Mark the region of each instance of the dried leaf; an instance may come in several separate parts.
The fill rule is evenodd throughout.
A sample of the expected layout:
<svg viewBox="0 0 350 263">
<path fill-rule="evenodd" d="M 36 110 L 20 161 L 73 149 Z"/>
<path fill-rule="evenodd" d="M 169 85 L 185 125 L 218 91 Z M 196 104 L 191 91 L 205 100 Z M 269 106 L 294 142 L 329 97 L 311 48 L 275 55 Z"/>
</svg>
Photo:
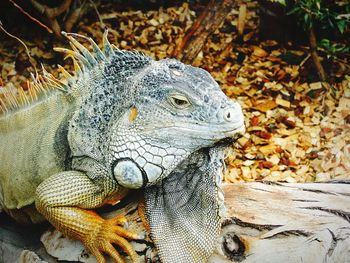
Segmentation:
<svg viewBox="0 0 350 263">
<path fill-rule="evenodd" d="M 282 117 L 277 118 L 276 122 L 281 123 L 282 123 L 288 127 L 286 128 L 290 128 L 291 129 L 296 127 L 296 123 L 293 121 L 289 119 L 287 118 L 289 117 L 284 116 L 280 116 Z"/>
<path fill-rule="evenodd" d="M 262 154 L 267 155 L 268 155 L 275 152 L 276 146 L 272 144 L 268 144 L 270 145 L 267 145 L 259 147 L 259 150 Z"/>
<path fill-rule="evenodd" d="M 271 133 L 270 133 L 263 131 L 259 131 L 255 133 L 257 134 L 256 135 L 264 139 L 271 139 L 272 136 Z"/>
<path fill-rule="evenodd" d="M 284 107 L 289 108 L 290 106 L 290 102 L 281 98 L 277 97 L 276 100 L 276 104 L 279 105 L 280 105 Z"/>
<path fill-rule="evenodd" d="M 253 55 L 254 55 L 258 57 L 264 57 L 268 55 L 268 53 L 264 50 L 261 48 L 257 46 L 253 46 Z"/>
<path fill-rule="evenodd" d="M 271 162 L 267 161 L 261 161 L 263 162 L 259 162 L 259 168 L 261 169 L 265 168 L 269 169 L 273 167 L 273 164 Z"/>
<path fill-rule="evenodd" d="M 277 108 L 277 103 L 275 101 L 271 100 L 267 100 L 267 101 L 260 103 L 257 105 L 253 107 L 253 109 L 263 112 L 268 112 L 266 111 L 271 110 L 275 108 L 276 106 Z"/>
<path fill-rule="evenodd" d="M 237 142 L 243 147 L 248 143 L 249 139 L 245 138 L 246 137 L 242 137 L 238 139 Z"/>
<path fill-rule="evenodd" d="M 257 126 L 258 125 L 260 121 L 258 116 L 254 116 L 251 120 L 250 118 L 250 124 L 253 126 Z"/>
</svg>

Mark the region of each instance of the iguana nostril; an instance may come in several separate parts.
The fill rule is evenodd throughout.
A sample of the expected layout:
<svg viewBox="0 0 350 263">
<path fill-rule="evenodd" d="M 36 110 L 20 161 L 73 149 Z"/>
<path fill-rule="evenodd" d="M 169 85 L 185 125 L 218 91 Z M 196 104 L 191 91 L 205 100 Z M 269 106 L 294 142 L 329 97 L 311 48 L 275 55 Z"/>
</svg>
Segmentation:
<svg viewBox="0 0 350 263">
<path fill-rule="evenodd" d="M 230 108 L 226 109 L 225 108 L 223 115 L 224 113 L 224 119 L 229 122 L 230 122 L 234 121 L 234 109 Z"/>
</svg>

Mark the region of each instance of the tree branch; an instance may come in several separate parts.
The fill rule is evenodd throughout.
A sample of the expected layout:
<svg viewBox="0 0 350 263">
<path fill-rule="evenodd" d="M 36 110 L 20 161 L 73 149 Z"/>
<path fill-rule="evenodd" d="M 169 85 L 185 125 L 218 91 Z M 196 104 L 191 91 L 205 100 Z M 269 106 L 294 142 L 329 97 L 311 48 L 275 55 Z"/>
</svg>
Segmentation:
<svg viewBox="0 0 350 263">
<path fill-rule="evenodd" d="M 309 41 L 311 52 L 311 56 L 313 60 L 314 64 L 318 74 L 321 81 L 325 81 L 326 79 L 326 75 L 317 52 L 317 42 L 315 33 L 313 28 L 312 27 L 309 31 Z"/>
<path fill-rule="evenodd" d="M 206 8 L 196 21 L 193 24 L 186 35 L 181 43 L 176 47 L 174 51 L 173 56 L 185 63 L 192 63 L 206 42 L 209 36 L 220 26 L 227 16 L 227 14 L 231 11 L 234 0 L 223 0 L 217 1 L 211 0 Z"/>
<path fill-rule="evenodd" d="M 50 33 L 53 33 L 53 30 L 52 30 L 44 24 L 37 19 L 32 16 L 21 7 L 14 1 L 13 0 L 9 0 L 13 5 L 15 7 L 22 13 L 41 27 L 42 27 L 47 31 Z"/>
<path fill-rule="evenodd" d="M 72 2 L 72 0 L 64 0 L 62 4 L 60 6 L 56 7 L 49 7 L 36 1 L 37 0 L 31 0 L 32 5 L 41 13 L 45 15 L 54 33 L 57 37 L 61 37 L 61 28 L 57 20 L 57 17 L 63 13 L 68 10 Z"/>
<path fill-rule="evenodd" d="M 29 61 L 33 67 L 36 73 L 37 73 L 36 62 L 32 57 L 30 54 L 30 52 L 27 46 L 22 40 L 8 32 L 3 26 L 1 20 L 0 22 L 0 29 L 6 34 L 10 37 L 13 38 L 19 42 L 24 46 Z"/>
<path fill-rule="evenodd" d="M 35 0 L 31 0 L 32 5 L 40 12 L 44 14 L 49 18 L 52 19 L 58 16 L 67 10 L 70 6 L 72 2 L 72 0 L 64 0 L 62 4 L 60 6 L 56 7 L 52 7 L 52 8 L 40 3 Z"/>
<path fill-rule="evenodd" d="M 65 22 L 64 27 L 66 32 L 71 32 L 71 30 L 74 25 L 77 21 L 81 15 L 83 11 L 84 5 L 84 4 L 79 7 L 78 7 L 72 11 Z"/>
</svg>

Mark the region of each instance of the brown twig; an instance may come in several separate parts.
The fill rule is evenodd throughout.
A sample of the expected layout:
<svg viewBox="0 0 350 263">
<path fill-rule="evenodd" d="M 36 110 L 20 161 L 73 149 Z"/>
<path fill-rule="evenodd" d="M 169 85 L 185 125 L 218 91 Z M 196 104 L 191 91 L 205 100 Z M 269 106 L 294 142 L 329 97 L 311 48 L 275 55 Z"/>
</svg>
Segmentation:
<svg viewBox="0 0 350 263">
<path fill-rule="evenodd" d="M 311 53 L 311 56 L 312 58 L 318 74 L 321 81 L 325 81 L 326 79 L 326 75 L 324 69 L 322 65 L 319 57 L 317 53 L 317 42 L 315 33 L 313 28 L 312 27 L 309 31 L 309 41 Z"/>
<path fill-rule="evenodd" d="M 49 18 L 52 19 L 60 15 L 67 10 L 70 6 L 72 2 L 72 0 L 64 0 L 62 4 L 60 6 L 56 7 L 49 7 L 36 1 L 37 0 L 31 0 L 32 5 L 40 12 L 44 14 Z"/>
<path fill-rule="evenodd" d="M 56 7 L 49 7 L 36 1 L 37 0 L 31 0 L 32 5 L 41 13 L 45 15 L 47 19 L 51 26 L 54 33 L 57 37 L 61 37 L 61 28 L 56 18 L 57 17 L 63 13 L 68 10 L 73 0 L 64 0 L 62 4 L 60 6 Z"/>
<path fill-rule="evenodd" d="M 308 54 L 301 62 L 299 65 L 299 69 L 300 68 L 306 63 L 306 61 L 310 58 L 311 54 Z"/>
<path fill-rule="evenodd" d="M 100 22 L 101 26 L 102 29 L 106 28 L 106 26 L 104 22 L 102 17 L 101 16 L 95 3 L 91 0 L 90 1 L 90 2 L 93 7 Z"/>
<path fill-rule="evenodd" d="M 28 57 L 29 61 L 34 68 L 35 70 L 36 73 L 37 71 L 37 69 L 35 63 L 36 65 L 36 62 L 32 57 L 30 54 L 29 50 L 27 46 L 22 40 L 8 32 L 3 26 L 1 20 L 0 22 L 0 29 L 6 34 L 12 38 L 16 39 L 19 42 L 24 46 L 26 53 Z"/>
<path fill-rule="evenodd" d="M 79 18 L 82 12 L 83 8 L 83 6 L 76 8 L 69 16 L 65 22 L 64 27 L 66 32 L 71 32 L 71 30 L 72 28 Z"/>
<path fill-rule="evenodd" d="M 13 6 L 17 8 L 17 9 L 31 20 L 33 21 L 41 27 L 43 28 L 50 33 L 53 33 L 53 30 L 48 27 L 37 19 L 32 16 L 21 7 L 14 1 L 13 0 L 9 0 L 10 4 L 11 2 Z"/>
<path fill-rule="evenodd" d="M 71 32 L 72 28 L 74 25 L 82 15 L 85 10 L 83 9 L 86 8 L 87 1 L 83 1 L 81 5 L 80 3 L 80 6 L 75 8 L 70 14 L 66 20 L 64 26 L 66 32 Z M 97 12 L 99 18 L 100 18 L 99 13 L 94 3 L 91 0 L 91 3 L 94 7 L 96 12 Z"/>
</svg>

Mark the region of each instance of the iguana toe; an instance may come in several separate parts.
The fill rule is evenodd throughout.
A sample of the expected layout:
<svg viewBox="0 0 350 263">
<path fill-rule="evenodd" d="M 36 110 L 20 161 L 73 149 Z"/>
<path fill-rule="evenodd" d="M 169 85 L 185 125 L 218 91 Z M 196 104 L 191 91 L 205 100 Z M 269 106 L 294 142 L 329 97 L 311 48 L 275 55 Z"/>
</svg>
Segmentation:
<svg viewBox="0 0 350 263">
<path fill-rule="evenodd" d="M 126 224 L 126 218 L 123 216 L 117 216 L 107 220 L 100 218 L 98 224 L 93 227 L 89 235 L 82 239 L 82 241 L 90 251 L 96 258 L 99 263 L 105 263 L 106 261 L 103 255 L 104 254 L 111 256 L 115 262 L 120 263 L 124 262 L 122 257 L 113 245 L 114 244 L 121 248 L 125 252 L 129 255 L 133 262 L 138 262 L 138 256 L 132 247 L 127 239 L 139 239 L 140 235 L 134 232 L 127 230 L 120 225 Z"/>
</svg>

